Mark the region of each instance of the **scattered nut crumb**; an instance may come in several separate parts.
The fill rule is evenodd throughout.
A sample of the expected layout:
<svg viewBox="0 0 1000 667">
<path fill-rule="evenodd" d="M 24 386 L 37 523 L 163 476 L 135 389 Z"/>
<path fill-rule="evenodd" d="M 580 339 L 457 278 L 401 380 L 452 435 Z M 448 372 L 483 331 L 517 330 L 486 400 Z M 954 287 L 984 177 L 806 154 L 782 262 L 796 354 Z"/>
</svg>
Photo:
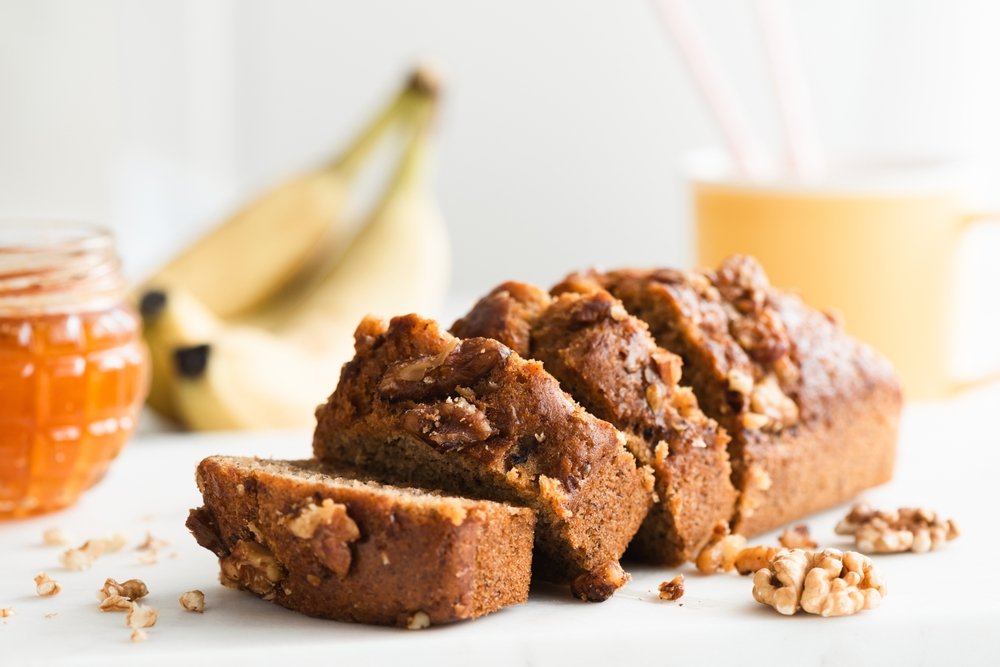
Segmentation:
<svg viewBox="0 0 1000 667">
<path fill-rule="evenodd" d="M 713 534 L 709 541 L 701 550 L 696 559 L 697 569 L 704 574 L 711 574 L 723 571 L 733 571 L 736 559 L 741 550 L 745 548 L 747 540 L 743 535 L 730 535 L 728 525 L 725 521 L 720 521 L 713 527 Z"/>
<path fill-rule="evenodd" d="M 876 608 L 886 593 L 885 583 L 876 571 L 870 558 L 858 553 L 828 549 L 817 552 L 798 549 L 780 550 L 766 567 L 757 571 L 754 576 L 753 596 L 758 602 L 771 606 L 783 615 L 792 615 L 800 608 L 809 613 L 826 617 L 850 615 L 862 610 Z"/>
<path fill-rule="evenodd" d="M 130 637 L 132 642 L 142 642 L 148 640 L 148 634 L 145 630 L 137 628 L 133 630 Z"/>
<path fill-rule="evenodd" d="M 156 565 L 159 561 L 159 554 L 155 551 L 141 551 L 136 557 L 136 562 L 141 565 Z"/>
<path fill-rule="evenodd" d="M 663 582 L 659 585 L 659 596 L 661 600 L 675 601 L 681 598 L 684 594 L 684 578 L 681 573 L 669 581 Z"/>
<path fill-rule="evenodd" d="M 101 600 L 107 599 L 115 596 L 119 596 L 131 601 L 139 600 L 149 594 L 148 588 L 142 580 L 132 579 L 120 583 L 112 578 L 107 578 L 103 586 L 98 592 L 98 599 Z"/>
<path fill-rule="evenodd" d="M 56 527 L 47 528 L 43 533 L 43 541 L 45 545 L 52 546 L 64 546 L 70 542 L 70 539 L 67 533 L 60 528 Z"/>
<path fill-rule="evenodd" d="M 957 538 L 960 534 L 957 524 L 951 519 L 942 519 L 934 512 L 920 508 L 902 508 L 890 511 L 876 510 L 863 503 L 855 506 L 844 519 L 837 524 L 835 532 L 842 535 L 853 535 L 857 549 L 866 553 L 892 553 L 910 551 L 914 553 L 921 553 L 936 549 L 946 542 Z"/>
<path fill-rule="evenodd" d="M 88 569 L 96 559 L 105 554 L 120 551 L 127 543 L 126 539 L 120 534 L 116 534 L 109 538 L 99 538 L 88 540 L 78 548 L 72 548 L 60 554 L 60 562 L 67 570 L 78 571 Z"/>
<path fill-rule="evenodd" d="M 410 630 L 419 630 L 427 628 L 431 625 L 429 615 L 422 611 L 418 611 L 407 618 L 406 627 Z"/>
<path fill-rule="evenodd" d="M 33 578 L 36 585 L 36 591 L 37 595 L 44 597 L 54 596 L 60 593 L 61 588 L 57 581 L 51 579 L 47 573 L 41 572 Z"/>
<path fill-rule="evenodd" d="M 9 618 L 15 614 L 14 608 L 10 607 L 4 607 L 0 609 L 0 618 Z"/>
<path fill-rule="evenodd" d="M 132 603 L 130 608 L 126 617 L 126 623 L 127 627 L 135 629 L 152 627 L 156 622 L 158 618 L 158 612 L 154 607 L 146 606 L 136 603 Z"/>
<path fill-rule="evenodd" d="M 44 614 L 43 613 L 43 618 L 47 620 L 51 619 L 57 616 L 59 612 L 49 612 Z"/>
<path fill-rule="evenodd" d="M 800 524 L 793 527 L 788 528 L 779 536 L 779 541 L 782 546 L 789 549 L 815 549 L 818 545 L 811 537 L 808 526 L 804 524 Z"/>
<path fill-rule="evenodd" d="M 199 590 L 193 590 L 183 593 L 179 598 L 179 602 L 184 609 L 191 612 L 200 613 L 204 613 L 205 603 L 205 597 L 203 592 Z"/>
</svg>

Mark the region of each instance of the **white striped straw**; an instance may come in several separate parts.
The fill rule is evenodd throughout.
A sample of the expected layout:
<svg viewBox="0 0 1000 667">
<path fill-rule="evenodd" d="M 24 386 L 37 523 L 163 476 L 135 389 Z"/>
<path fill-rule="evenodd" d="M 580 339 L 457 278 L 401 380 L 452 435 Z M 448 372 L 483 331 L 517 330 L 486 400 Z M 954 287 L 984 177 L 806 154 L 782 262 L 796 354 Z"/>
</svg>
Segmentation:
<svg viewBox="0 0 1000 667">
<path fill-rule="evenodd" d="M 733 158 L 736 167 L 742 175 L 759 181 L 765 175 L 767 162 L 759 144 L 750 130 L 745 111 L 729 81 L 725 80 L 708 49 L 702 33 L 682 0 L 656 0 L 659 12 L 681 55 L 719 126 Z"/>
<path fill-rule="evenodd" d="M 801 66 L 801 59 L 795 45 L 794 32 L 787 5 L 784 0 L 755 0 L 755 6 L 765 50 L 781 125 L 785 140 L 785 149 L 787 165 L 791 175 L 804 180 L 814 179 L 822 174 L 826 168 L 825 159 L 813 121 L 814 117 Z"/>
</svg>

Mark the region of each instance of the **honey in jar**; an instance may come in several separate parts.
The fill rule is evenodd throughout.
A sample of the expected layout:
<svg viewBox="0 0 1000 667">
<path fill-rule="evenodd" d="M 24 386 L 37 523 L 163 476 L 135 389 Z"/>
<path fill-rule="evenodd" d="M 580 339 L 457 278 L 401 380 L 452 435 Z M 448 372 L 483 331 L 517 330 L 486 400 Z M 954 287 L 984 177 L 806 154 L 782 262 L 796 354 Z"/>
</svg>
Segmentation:
<svg viewBox="0 0 1000 667">
<path fill-rule="evenodd" d="M 85 225 L 0 222 L 0 518 L 20 518 L 72 505 L 84 491 L 100 480 L 135 428 L 148 388 L 148 354 L 141 338 L 141 322 L 125 296 L 125 285 L 112 236 L 106 231 Z"/>
</svg>

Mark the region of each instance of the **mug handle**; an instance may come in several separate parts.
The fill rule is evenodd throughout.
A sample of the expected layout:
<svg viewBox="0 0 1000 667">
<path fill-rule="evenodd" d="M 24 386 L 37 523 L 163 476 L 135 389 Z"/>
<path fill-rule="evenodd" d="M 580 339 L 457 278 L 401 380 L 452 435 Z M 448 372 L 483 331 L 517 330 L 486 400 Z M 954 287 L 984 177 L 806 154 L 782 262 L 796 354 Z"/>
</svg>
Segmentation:
<svg viewBox="0 0 1000 667">
<path fill-rule="evenodd" d="M 1000 368 L 987 372 L 981 376 L 964 380 L 956 380 L 952 382 L 950 389 L 953 394 L 959 393 L 996 382 L 1000 382 Z M 1000 211 L 981 211 L 964 214 L 960 219 L 960 225 L 963 231 L 982 223 L 1000 223 Z"/>
</svg>

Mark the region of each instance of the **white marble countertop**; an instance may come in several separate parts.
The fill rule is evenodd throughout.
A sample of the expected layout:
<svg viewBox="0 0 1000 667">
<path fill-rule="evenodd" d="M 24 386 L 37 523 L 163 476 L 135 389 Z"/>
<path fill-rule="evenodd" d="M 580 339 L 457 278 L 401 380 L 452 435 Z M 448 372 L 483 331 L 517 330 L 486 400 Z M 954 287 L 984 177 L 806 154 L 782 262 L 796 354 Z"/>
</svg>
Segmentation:
<svg viewBox="0 0 1000 667">
<path fill-rule="evenodd" d="M 0 607 L 14 607 L 15 615 L 0 622 L 0 664 L 109 665 L 206 664 L 270 665 L 304 659 L 342 664 L 400 663 L 410 665 L 728 663 L 744 665 L 895 664 L 1000 664 L 1000 646 L 994 636 L 1000 627 L 1000 581 L 995 573 L 995 552 L 1000 546 L 995 510 L 1000 438 L 993 421 L 1000 407 L 1000 387 L 946 402 L 911 405 L 906 411 L 895 480 L 865 496 L 879 506 L 922 505 L 958 519 L 964 535 L 938 552 L 876 557 L 890 592 L 879 609 L 847 618 L 825 619 L 801 614 L 786 618 L 751 600 L 751 580 L 734 575 L 700 576 L 689 566 L 673 569 L 632 566 L 633 581 L 605 604 L 576 602 L 561 588 L 539 586 L 528 603 L 476 621 L 414 632 L 311 619 L 218 585 L 216 558 L 196 544 L 183 526 L 189 508 L 200 504 L 192 473 L 197 460 L 214 452 L 299 458 L 309 454 L 310 438 L 307 432 L 239 434 L 144 434 L 131 443 L 104 481 L 71 510 L 30 520 L 0 523 Z M 123 614 L 99 613 L 95 593 L 106 577 L 144 579 L 151 591 L 147 602 L 160 610 L 159 620 L 144 643 L 131 643 Z M 128 549 L 100 558 L 90 570 L 72 573 L 59 566 L 60 548 L 42 545 L 42 531 L 55 525 L 74 535 L 77 541 L 121 532 L 130 540 Z M 845 506 L 806 519 L 821 545 L 847 547 L 832 531 Z M 133 548 L 148 532 L 169 542 L 156 564 L 141 564 Z M 686 575 L 686 594 L 680 602 L 661 602 L 656 586 L 679 571 Z M 176 600 L 183 591 L 203 589 L 208 603 L 203 616 L 183 611 Z M 33 576 L 43 570 L 60 582 L 63 591 L 53 599 L 35 596 Z M 775 543 L 773 534 L 757 537 L 752 543 Z"/>
</svg>

